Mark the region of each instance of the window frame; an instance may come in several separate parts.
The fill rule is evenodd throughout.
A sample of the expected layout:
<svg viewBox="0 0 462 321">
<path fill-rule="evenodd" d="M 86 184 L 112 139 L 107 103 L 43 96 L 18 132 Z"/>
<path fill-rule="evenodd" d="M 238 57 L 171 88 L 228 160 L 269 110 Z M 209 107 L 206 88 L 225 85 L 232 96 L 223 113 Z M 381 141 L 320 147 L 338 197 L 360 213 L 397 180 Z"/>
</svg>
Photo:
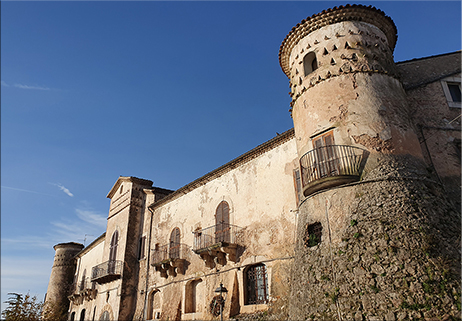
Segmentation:
<svg viewBox="0 0 462 321">
<path fill-rule="evenodd" d="M 454 101 L 452 96 L 448 85 L 458 85 L 460 91 L 461 87 L 461 79 L 460 75 L 459 77 L 454 76 L 452 77 L 448 77 L 442 80 L 441 81 L 442 88 L 447 101 L 449 107 L 452 108 L 462 108 L 462 103 L 460 102 Z"/>
<path fill-rule="evenodd" d="M 268 268 L 263 262 L 258 264 L 250 265 L 245 269 L 243 273 L 244 285 L 244 305 L 253 305 L 268 304 L 269 300 L 269 285 Z M 263 278 L 255 278 L 255 280 L 251 280 L 248 273 L 253 273 L 252 270 L 256 270 L 260 268 L 264 270 Z M 263 300 L 257 299 L 262 296 L 266 299 Z M 251 292 L 251 289 L 255 290 L 255 293 Z M 260 295 L 260 291 L 262 291 L 264 295 Z M 259 285 L 259 281 L 263 283 Z M 254 283 L 250 285 L 251 281 Z"/>
<path fill-rule="evenodd" d="M 316 53 L 314 51 L 310 51 L 304 56 L 302 60 L 303 62 L 303 72 L 305 78 L 319 68 L 317 57 Z M 313 63 L 315 63 L 315 66 L 313 66 Z"/>
</svg>

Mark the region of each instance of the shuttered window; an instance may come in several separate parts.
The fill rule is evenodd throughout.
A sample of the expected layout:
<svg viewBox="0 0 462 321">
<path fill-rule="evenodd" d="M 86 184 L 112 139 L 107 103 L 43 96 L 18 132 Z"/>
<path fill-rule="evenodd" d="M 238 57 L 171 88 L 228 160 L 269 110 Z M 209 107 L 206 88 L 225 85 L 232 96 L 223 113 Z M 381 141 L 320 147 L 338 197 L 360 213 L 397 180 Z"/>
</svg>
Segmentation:
<svg viewBox="0 0 462 321">
<path fill-rule="evenodd" d="M 139 251 L 138 256 L 139 260 L 144 259 L 145 257 L 145 244 L 146 236 L 142 236 L 139 241 Z"/>
<path fill-rule="evenodd" d="M 109 258 L 108 267 L 108 272 L 110 273 L 114 273 L 115 269 L 115 264 L 117 252 L 118 242 L 118 231 L 116 230 L 113 234 L 111 239 L 110 248 Z"/>
<path fill-rule="evenodd" d="M 176 228 L 174 228 L 170 236 L 169 255 L 169 256 L 171 259 L 180 258 L 180 252 L 179 254 L 180 244 L 180 230 L 177 226 Z"/>
<path fill-rule="evenodd" d="M 315 150 L 316 160 L 316 164 L 314 168 L 315 174 L 318 178 L 320 178 L 333 175 L 338 173 L 339 168 L 338 161 L 335 148 L 333 147 L 334 143 L 334 138 L 333 133 L 334 132 L 330 131 L 320 136 L 315 138 L 314 138 L 312 142 Z"/>
<path fill-rule="evenodd" d="M 223 242 L 230 242 L 230 237 L 229 214 L 229 206 L 226 201 L 222 201 L 219 205 L 216 210 L 215 218 L 216 222 L 216 229 L 215 231 L 216 243 Z"/>
</svg>

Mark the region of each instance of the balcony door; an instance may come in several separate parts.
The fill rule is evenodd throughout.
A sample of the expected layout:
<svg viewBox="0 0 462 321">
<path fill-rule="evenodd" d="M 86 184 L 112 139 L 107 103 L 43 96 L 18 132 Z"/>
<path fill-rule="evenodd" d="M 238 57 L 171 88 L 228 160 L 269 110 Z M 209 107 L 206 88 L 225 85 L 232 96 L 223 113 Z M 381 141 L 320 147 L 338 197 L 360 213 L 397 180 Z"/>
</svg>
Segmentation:
<svg viewBox="0 0 462 321">
<path fill-rule="evenodd" d="M 230 235 L 229 212 L 229 206 L 226 201 L 222 201 L 217 208 L 215 216 L 216 221 L 215 230 L 215 238 L 216 243 L 223 242 L 230 243 Z"/>
<path fill-rule="evenodd" d="M 108 267 L 108 274 L 114 274 L 115 272 L 116 258 L 118 242 L 118 231 L 116 230 L 113 234 L 112 239 L 111 237 L 110 249 Z"/>
<path fill-rule="evenodd" d="M 177 226 L 172 232 L 170 236 L 169 251 L 169 258 L 172 259 L 180 258 L 180 230 Z"/>
<path fill-rule="evenodd" d="M 321 136 L 317 137 L 312 141 L 315 152 L 315 165 L 313 169 L 313 174 L 315 179 L 317 179 L 329 176 L 334 176 L 339 174 L 339 168 L 338 159 L 334 145 L 334 139 L 333 132 L 331 131 Z"/>
</svg>

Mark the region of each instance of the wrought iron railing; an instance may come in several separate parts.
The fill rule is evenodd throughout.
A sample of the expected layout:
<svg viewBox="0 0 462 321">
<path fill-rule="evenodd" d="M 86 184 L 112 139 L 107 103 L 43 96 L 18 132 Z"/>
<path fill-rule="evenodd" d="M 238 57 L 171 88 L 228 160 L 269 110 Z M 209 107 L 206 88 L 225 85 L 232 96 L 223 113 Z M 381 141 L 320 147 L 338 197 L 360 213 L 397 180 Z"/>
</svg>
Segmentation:
<svg viewBox="0 0 462 321">
<path fill-rule="evenodd" d="M 239 244 L 241 240 L 242 228 L 231 224 L 221 223 L 223 224 L 217 224 L 194 232 L 194 238 L 193 251 L 195 251 L 207 248 L 219 243 L 234 244 Z"/>
<path fill-rule="evenodd" d="M 306 153 L 300 158 L 300 162 L 302 177 L 302 183 L 304 187 L 315 181 L 326 177 L 345 176 L 354 176 L 359 178 L 361 169 L 361 164 L 366 155 L 367 151 L 356 147 L 343 145 L 330 145 L 317 148 Z"/>
<path fill-rule="evenodd" d="M 122 273 L 123 265 L 123 261 L 113 260 L 109 261 L 107 261 L 96 266 L 92 268 L 91 281 L 96 281 L 103 278 L 107 277 L 111 278 L 112 277 L 120 276 Z"/>
<path fill-rule="evenodd" d="M 89 278 L 91 277 L 87 277 L 86 279 L 80 280 L 75 288 L 78 291 L 76 292 L 81 292 L 87 290 L 92 290 L 96 288 L 96 283 Z"/>
<path fill-rule="evenodd" d="M 187 253 L 189 252 L 189 248 L 186 244 L 178 243 L 170 243 L 172 244 L 167 244 L 157 247 L 152 250 L 151 264 L 154 265 L 169 261 L 169 260 L 180 259 L 186 259 Z"/>
</svg>

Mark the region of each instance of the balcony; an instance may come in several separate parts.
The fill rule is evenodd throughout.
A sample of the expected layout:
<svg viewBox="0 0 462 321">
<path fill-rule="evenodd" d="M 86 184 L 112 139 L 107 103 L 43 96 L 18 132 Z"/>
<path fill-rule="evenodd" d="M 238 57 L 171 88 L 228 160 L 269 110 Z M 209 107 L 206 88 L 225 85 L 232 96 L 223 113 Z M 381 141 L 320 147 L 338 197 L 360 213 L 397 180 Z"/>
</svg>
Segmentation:
<svg viewBox="0 0 462 321">
<path fill-rule="evenodd" d="M 113 260 L 115 261 L 107 261 L 96 266 L 92 268 L 91 281 L 100 284 L 107 283 L 117 279 L 121 278 L 123 266 L 123 261 Z"/>
<path fill-rule="evenodd" d="M 369 153 L 365 150 L 353 146 L 337 145 L 329 145 L 317 148 L 308 152 L 300 158 L 300 162 L 303 191 L 305 197 L 318 191 L 336 186 L 345 184 L 359 180 L 361 175 L 362 170 L 365 161 Z"/>
<path fill-rule="evenodd" d="M 84 299 L 89 300 L 95 299 L 97 294 L 96 283 L 91 281 L 88 277 L 76 283 L 73 283 L 70 288 L 70 295 L 67 297 L 75 304 L 83 304 Z"/>
<path fill-rule="evenodd" d="M 243 228 L 230 224 L 222 223 L 193 232 L 195 235 L 194 240 L 193 251 L 201 256 L 207 266 L 211 268 L 215 267 L 216 263 L 222 265 L 226 264 L 227 259 L 237 263 L 237 252 L 238 246 L 242 243 L 243 233 Z"/>
<path fill-rule="evenodd" d="M 189 252 L 189 247 L 185 244 L 177 243 L 168 244 L 159 246 L 152 250 L 151 264 L 155 267 L 157 271 L 161 272 L 161 276 L 165 278 L 169 276 L 176 276 L 178 272 L 184 276 L 185 270 L 185 264 L 187 256 Z"/>
</svg>

